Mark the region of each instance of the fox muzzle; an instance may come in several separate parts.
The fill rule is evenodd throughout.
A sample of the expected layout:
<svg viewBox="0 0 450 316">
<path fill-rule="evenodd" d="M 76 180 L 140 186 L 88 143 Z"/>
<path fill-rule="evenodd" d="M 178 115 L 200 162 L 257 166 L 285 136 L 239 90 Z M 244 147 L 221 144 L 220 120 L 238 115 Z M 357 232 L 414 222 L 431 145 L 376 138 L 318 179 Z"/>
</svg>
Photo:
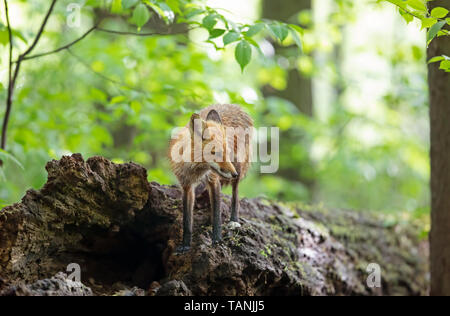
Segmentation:
<svg viewBox="0 0 450 316">
<path fill-rule="evenodd" d="M 211 169 L 219 175 L 225 178 L 231 179 L 232 178 L 236 178 L 238 175 L 236 171 L 232 171 L 224 170 L 215 162 L 209 162 Z"/>
</svg>

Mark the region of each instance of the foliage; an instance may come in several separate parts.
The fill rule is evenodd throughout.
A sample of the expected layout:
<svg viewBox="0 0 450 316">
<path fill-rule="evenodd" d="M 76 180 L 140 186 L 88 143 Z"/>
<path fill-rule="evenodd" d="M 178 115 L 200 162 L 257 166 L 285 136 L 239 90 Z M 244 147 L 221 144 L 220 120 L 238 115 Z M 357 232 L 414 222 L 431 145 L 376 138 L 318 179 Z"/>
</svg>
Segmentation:
<svg viewBox="0 0 450 316">
<path fill-rule="evenodd" d="M 444 28 L 445 25 L 450 25 L 450 17 L 448 17 L 449 11 L 447 8 L 439 7 L 435 7 L 430 11 L 427 6 L 427 2 L 432 0 L 379 0 L 389 2 L 397 6 L 400 14 L 408 24 L 415 18 L 421 21 L 422 29 L 428 28 L 427 37 L 427 45 L 435 38 L 441 36 L 450 36 L 450 31 Z M 450 57 L 444 55 L 440 56 L 436 56 L 430 59 L 429 63 L 440 62 L 440 69 L 450 73 Z"/>
<path fill-rule="evenodd" d="M 205 29 L 210 34 L 206 42 L 213 44 L 215 48 L 219 50 L 232 43 L 239 41 L 235 48 L 235 54 L 237 62 L 241 65 L 242 71 L 247 66 L 251 59 L 252 53 L 252 46 L 260 50 L 259 44 L 252 37 L 264 30 L 268 30 L 267 34 L 272 35 L 274 39 L 283 42 L 290 33 L 295 38 L 297 44 L 301 49 L 301 42 L 300 35 L 303 31 L 298 25 L 289 25 L 281 22 L 264 20 L 255 22 L 255 24 L 244 24 L 236 23 L 226 17 L 217 10 L 205 5 L 201 1 L 179 0 L 166 1 L 150 0 L 126 0 L 120 1 L 114 0 L 110 8 L 112 13 L 128 15 L 131 10 L 131 17 L 130 22 L 136 25 L 139 32 L 149 21 L 151 16 L 155 14 L 167 24 L 184 23 L 191 26 Z M 219 39 L 222 39 L 222 47 Z"/>
</svg>

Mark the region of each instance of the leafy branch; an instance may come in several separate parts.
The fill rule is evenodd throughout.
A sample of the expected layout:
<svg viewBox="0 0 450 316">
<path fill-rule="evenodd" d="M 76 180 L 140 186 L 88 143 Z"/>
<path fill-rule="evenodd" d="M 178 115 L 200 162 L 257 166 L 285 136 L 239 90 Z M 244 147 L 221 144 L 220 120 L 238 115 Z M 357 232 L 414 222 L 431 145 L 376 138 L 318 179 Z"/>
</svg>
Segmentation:
<svg viewBox="0 0 450 316">
<path fill-rule="evenodd" d="M 24 57 L 22 60 L 28 60 L 46 56 L 57 53 L 66 49 L 68 49 L 72 46 L 76 44 L 85 38 L 91 33 L 95 30 L 97 29 L 97 24 L 89 29 L 78 38 L 67 44 L 51 51 L 46 52 L 33 55 Z"/>
<path fill-rule="evenodd" d="M 132 22 L 136 25 L 139 31 L 145 25 L 153 14 L 157 14 L 160 18 L 168 24 L 173 23 L 177 17 L 177 23 L 185 23 L 196 28 L 202 28 L 209 32 L 209 36 L 206 42 L 214 46 L 216 50 L 220 50 L 231 44 L 235 44 L 235 59 L 243 71 L 250 62 L 252 57 L 252 47 L 260 50 L 258 42 L 253 39 L 254 36 L 265 31 L 265 35 L 271 37 L 276 41 L 283 43 L 290 35 L 294 44 L 301 50 L 302 46 L 301 34 L 303 36 L 303 29 L 296 25 L 267 20 L 261 21 L 257 21 L 253 24 L 238 24 L 228 19 L 216 9 L 206 6 L 201 6 L 190 3 L 181 8 L 176 1 L 138 0 L 121 0 L 121 9 L 124 11 L 130 11 L 132 15 Z M 117 32 L 121 34 L 139 35 L 141 33 L 131 34 L 127 32 Z M 222 47 L 219 39 L 222 39 L 223 46 Z M 119 8 L 114 9 L 121 13 Z"/>
<path fill-rule="evenodd" d="M 431 41 L 440 36 L 450 36 L 450 32 L 444 28 L 446 25 L 450 25 L 450 18 L 448 17 L 449 11 L 448 9 L 441 7 L 434 7 L 430 12 L 427 6 L 428 1 L 422 0 L 378 0 L 388 2 L 394 5 L 398 8 L 399 12 L 408 24 L 415 18 L 421 21 L 422 28 L 428 28 L 427 35 L 427 45 L 429 45 Z M 428 63 L 440 62 L 440 69 L 450 73 L 450 57 L 443 55 L 441 56 L 436 56 L 430 59 Z"/>
<path fill-rule="evenodd" d="M 193 27 L 175 32 L 151 32 L 143 33 L 139 32 L 121 31 L 113 30 L 101 28 L 97 28 L 96 30 L 102 32 L 118 35 L 122 35 L 137 36 L 141 37 L 156 36 L 164 36 L 182 34 L 186 34 L 186 32 L 199 28 L 197 27 Z"/>
<path fill-rule="evenodd" d="M 138 0 L 130 0 L 114 1 L 111 7 L 111 13 L 131 15 L 131 22 L 137 26 L 137 32 L 113 30 L 100 27 L 101 20 L 74 40 L 58 48 L 32 55 L 32 52 L 37 45 L 43 34 L 47 23 L 58 0 L 52 0 L 38 31 L 31 45 L 13 61 L 13 35 L 16 35 L 10 24 L 7 0 L 4 0 L 5 10 L 9 40 L 9 62 L 8 89 L 5 115 L 3 121 L 0 148 L 4 150 L 6 146 L 7 130 L 13 102 L 14 91 L 22 62 L 58 53 L 66 50 L 74 57 L 80 59 L 69 49 L 96 31 L 115 35 L 136 36 L 162 36 L 180 34 L 184 34 L 193 29 L 202 28 L 208 31 L 209 36 L 206 42 L 212 44 L 218 50 L 223 49 L 228 45 L 236 43 L 235 50 L 235 57 L 242 70 L 250 63 L 252 56 L 252 46 L 260 50 L 259 44 L 252 38 L 266 29 L 265 35 L 271 36 L 275 40 L 283 43 L 290 35 L 293 43 L 302 48 L 301 36 L 304 32 L 299 26 L 272 21 L 258 21 L 254 24 L 237 24 L 227 19 L 214 8 L 198 6 L 190 2 L 178 1 Z M 154 13 L 167 24 L 185 24 L 189 26 L 177 32 L 140 32 L 150 19 Z M 125 86 L 124 84 L 108 78 L 102 74 L 96 73 L 104 79 Z M 223 46 L 218 41 L 221 37 Z M 3 164 L 0 157 L 0 166 Z M 22 38 L 19 32 L 18 37 Z M 133 90 L 137 89 L 128 87 Z"/>
<path fill-rule="evenodd" d="M 144 37 L 155 36 L 173 35 L 185 33 L 185 30 L 178 32 L 165 33 L 161 32 L 153 32 L 141 33 L 125 31 L 120 31 L 107 29 L 99 27 L 99 23 L 98 23 L 90 28 L 78 38 L 67 44 L 53 50 L 25 57 L 22 59 L 23 61 L 42 57 L 58 53 L 62 51 L 70 48 L 85 38 L 94 31 L 97 31 L 117 35 L 140 36 Z M 186 31 L 195 29 L 196 28 L 191 28 Z M 17 61 L 12 62 L 17 64 Z"/>
</svg>

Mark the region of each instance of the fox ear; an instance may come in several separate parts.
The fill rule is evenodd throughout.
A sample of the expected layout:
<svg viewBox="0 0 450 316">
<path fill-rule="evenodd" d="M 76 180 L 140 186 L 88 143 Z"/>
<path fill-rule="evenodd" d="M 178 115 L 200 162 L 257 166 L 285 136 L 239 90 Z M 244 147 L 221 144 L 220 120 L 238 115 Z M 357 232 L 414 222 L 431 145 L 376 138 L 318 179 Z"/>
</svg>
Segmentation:
<svg viewBox="0 0 450 316">
<path fill-rule="evenodd" d="M 202 136 L 203 132 L 203 127 L 204 123 L 199 114 L 195 113 L 193 114 L 192 114 L 189 125 L 190 131 L 193 136 L 194 134 L 194 133 L 200 136 Z"/>
<path fill-rule="evenodd" d="M 210 110 L 207 116 L 206 120 L 208 121 L 212 121 L 216 122 L 220 124 L 222 124 L 222 122 L 219 114 L 216 110 L 212 109 L 214 110 Z"/>
</svg>

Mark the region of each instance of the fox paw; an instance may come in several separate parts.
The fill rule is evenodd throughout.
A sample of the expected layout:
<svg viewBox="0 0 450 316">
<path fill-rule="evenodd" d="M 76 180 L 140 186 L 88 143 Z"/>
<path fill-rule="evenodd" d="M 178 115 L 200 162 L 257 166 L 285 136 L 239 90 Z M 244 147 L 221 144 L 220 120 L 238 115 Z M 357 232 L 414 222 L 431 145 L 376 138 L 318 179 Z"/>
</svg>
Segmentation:
<svg viewBox="0 0 450 316">
<path fill-rule="evenodd" d="M 222 238 L 220 237 L 215 237 L 217 238 L 213 238 L 212 243 L 213 246 L 216 246 L 222 242 Z"/>
</svg>

